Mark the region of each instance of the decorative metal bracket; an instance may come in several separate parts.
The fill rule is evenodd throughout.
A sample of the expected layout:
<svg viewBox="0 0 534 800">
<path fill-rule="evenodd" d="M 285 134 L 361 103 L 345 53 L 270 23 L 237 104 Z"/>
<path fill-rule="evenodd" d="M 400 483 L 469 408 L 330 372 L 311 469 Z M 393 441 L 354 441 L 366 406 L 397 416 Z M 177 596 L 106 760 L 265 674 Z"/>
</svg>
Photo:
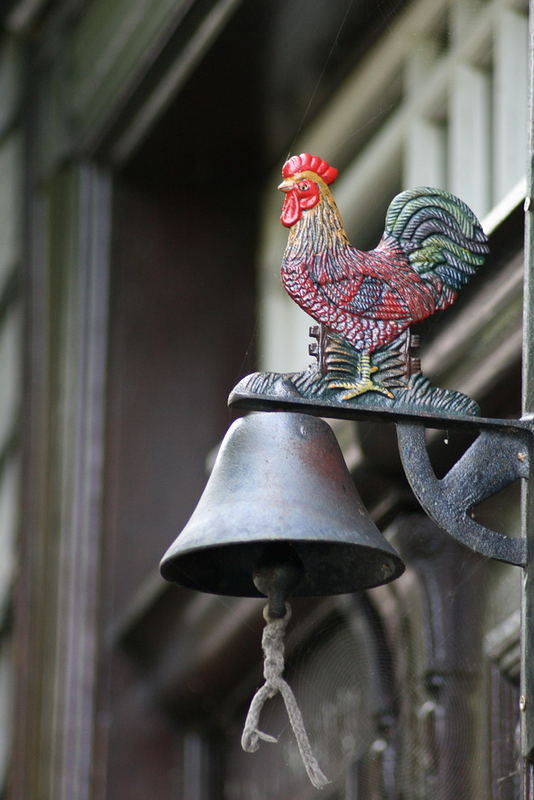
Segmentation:
<svg viewBox="0 0 534 800">
<path fill-rule="evenodd" d="M 525 568 L 527 561 L 526 539 L 510 537 L 497 532 L 477 522 L 471 515 L 472 509 L 479 503 L 495 494 L 519 478 L 528 478 L 530 467 L 530 448 L 533 431 L 515 427 L 502 420 L 502 427 L 485 428 L 442 480 L 437 478 L 431 465 L 425 442 L 425 427 L 419 423 L 398 423 L 397 428 L 399 449 L 404 469 L 409 482 L 422 507 L 433 520 L 453 537 L 473 551 L 485 556 Z"/>
<path fill-rule="evenodd" d="M 416 497 L 429 517 L 454 538 L 475 552 L 491 558 L 522 567 L 527 565 L 527 543 L 525 538 L 515 538 L 493 530 L 477 522 L 471 515 L 472 509 L 478 504 L 520 478 L 528 478 L 530 473 L 531 453 L 534 441 L 534 422 L 528 419 L 506 420 L 410 409 L 399 412 L 357 401 L 350 404 L 334 400 L 318 402 L 311 399 L 267 396 L 248 391 L 239 384 L 230 395 L 229 405 L 237 409 L 273 411 L 277 410 L 298 411 L 321 417 L 357 420 L 396 422 L 400 454 L 406 475 Z M 438 480 L 431 465 L 425 441 L 425 428 L 470 430 L 479 434 L 477 438 L 444 478 Z"/>
</svg>

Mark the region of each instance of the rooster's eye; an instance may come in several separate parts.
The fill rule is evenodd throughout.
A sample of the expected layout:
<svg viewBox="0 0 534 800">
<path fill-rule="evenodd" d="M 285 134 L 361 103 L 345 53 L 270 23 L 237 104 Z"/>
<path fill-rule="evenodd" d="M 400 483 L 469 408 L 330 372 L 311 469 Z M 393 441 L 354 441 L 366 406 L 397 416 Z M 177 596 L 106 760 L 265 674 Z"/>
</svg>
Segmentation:
<svg viewBox="0 0 534 800">
<path fill-rule="evenodd" d="M 299 184 L 299 189 L 302 191 L 308 191 L 310 187 L 310 186 L 307 182 L 303 182 Z"/>
</svg>

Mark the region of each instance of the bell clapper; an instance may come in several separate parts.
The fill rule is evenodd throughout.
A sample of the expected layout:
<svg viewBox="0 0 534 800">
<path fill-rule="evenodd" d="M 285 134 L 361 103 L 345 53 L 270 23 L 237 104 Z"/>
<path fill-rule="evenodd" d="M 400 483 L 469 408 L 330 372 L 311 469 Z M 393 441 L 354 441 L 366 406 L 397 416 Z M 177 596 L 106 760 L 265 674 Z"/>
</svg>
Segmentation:
<svg viewBox="0 0 534 800">
<path fill-rule="evenodd" d="M 268 598 L 268 614 L 271 619 L 282 619 L 286 613 L 286 600 L 294 591 L 304 574 L 302 562 L 290 546 L 278 544 L 269 546 L 255 568 L 253 575 L 253 582 L 257 589 Z"/>
</svg>

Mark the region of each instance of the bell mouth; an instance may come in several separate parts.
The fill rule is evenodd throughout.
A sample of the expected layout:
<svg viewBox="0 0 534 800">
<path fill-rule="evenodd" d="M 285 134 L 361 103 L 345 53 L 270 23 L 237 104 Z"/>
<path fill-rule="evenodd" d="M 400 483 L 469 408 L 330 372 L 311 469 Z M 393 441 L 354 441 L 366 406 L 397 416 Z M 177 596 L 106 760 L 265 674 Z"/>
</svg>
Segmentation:
<svg viewBox="0 0 534 800">
<path fill-rule="evenodd" d="M 285 542 L 302 564 L 302 575 L 291 591 L 291 596 L 317 596 L 348 593 L 370 588 L 390 582 L 404 573 L 404 563 L 393 550 L 383 551 L 375 547 L 343 542 L 307 540 Z M 279 539 L 266 539 L 261 541 L 236 542 L 198 548 L 174 555 L 170 553 L 163 558 L 160 567 L 162 577 L 185 587 L 209 593 L 233 596 L 264 597 L 254 584 L 254 572 L 276 542 L 280 543 Z"/>
</svg>

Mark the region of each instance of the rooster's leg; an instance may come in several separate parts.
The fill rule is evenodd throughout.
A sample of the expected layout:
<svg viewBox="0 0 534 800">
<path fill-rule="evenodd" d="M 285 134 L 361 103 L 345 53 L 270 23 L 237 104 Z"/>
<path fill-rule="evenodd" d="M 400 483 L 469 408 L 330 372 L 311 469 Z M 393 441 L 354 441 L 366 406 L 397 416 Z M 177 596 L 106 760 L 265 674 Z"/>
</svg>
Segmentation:
<svg viewBox="0 0 534 800">
<path fill-rule="evenodd" d="M 395 397 L 389 390 L 382 386 L 373 382 L 370 376 L 379 369 L 371 366 L 370 354 L 367 352 L 362 352 L 359 361 L 359 378 L 355 381 L 347 381 L 336 379 L 328 384 L 330 389 L 345 389 L 349 390 L 342 397 L 343 400 L 349 400 L 361 395 L 369 391 L 378 392 L 391 398 Z"/>
</svg>

